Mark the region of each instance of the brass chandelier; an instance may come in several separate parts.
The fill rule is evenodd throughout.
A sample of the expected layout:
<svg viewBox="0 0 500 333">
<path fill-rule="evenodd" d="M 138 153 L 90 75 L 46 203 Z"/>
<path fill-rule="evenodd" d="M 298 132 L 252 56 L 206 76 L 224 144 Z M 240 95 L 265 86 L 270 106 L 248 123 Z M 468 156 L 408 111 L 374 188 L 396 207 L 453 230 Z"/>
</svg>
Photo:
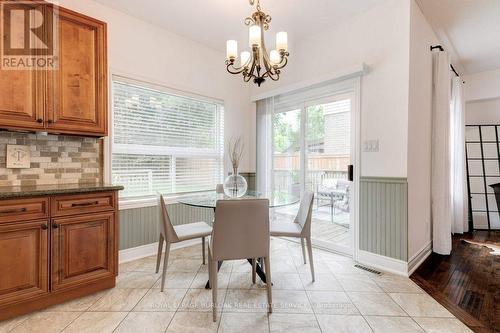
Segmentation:
<svg viewBox="0 0 500 333">
<path fill-rule="evenodd" d="M 287 65 L 289 53 L 288 50 L 287 32 L 278 32 L 276 35 L 276 47 L 268 54 L 265 44 L 264 35 L 264 31 L 268 31 L 271 20 L 271 16 L 264 13 L 261 9 L 260 4 L 260 0 L 249 0 L 251 7 L 256 3 L 256 10 L 251 17 L 247 17 L 244 21 L 245 25 L 249 27 L 249 45 L 251 48 L 251 53 L 247 51 L 242 51 L 239 60 L 239 65 L 236 65 L 236 60 L 238 56 L 237 40 L 227 40 L 226 61 L 227 71 L 232 74 L 242 74 L 245 82 L 249 82 L 252 79 L 259 87 L 268 78 L 274 81 L 279 80 L 281 69 Z"/>
</svg>

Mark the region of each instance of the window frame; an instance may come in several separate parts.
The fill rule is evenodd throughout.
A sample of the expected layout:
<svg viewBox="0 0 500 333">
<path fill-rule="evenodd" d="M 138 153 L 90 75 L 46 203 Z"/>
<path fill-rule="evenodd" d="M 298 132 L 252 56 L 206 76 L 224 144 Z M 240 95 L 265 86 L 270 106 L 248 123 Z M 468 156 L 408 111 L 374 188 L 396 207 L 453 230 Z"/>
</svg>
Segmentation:
<svg viewBox="0 0 500 333">
<path fill-rule="evenodd" d="M 109 83 L 109 110 L 109 136 L 104 138 L 103 150 L 104 162 L 104 179 L 107 183 L 111 183 L 113 173 L 112 166 L 113 152 L 116 151 L 116 145 L 123 149 L 126 146 L 132 146 L 125 144 L 114 144 L 114 136 L 115 132 L 114 123 L 114 92 L 113 85 L 115 81 L 127 83 L 181 97 L 194 99 L 198 101 L 202 101 L 216 104 L 221 107 L 218 111 L 221 117 L 222 127 L 222 151 L 221 155 L 222 161 L 222 177 L 224 176 L 225 168 L 225 148 L 224 144 L 225 134 L 225 102 L 221 99 L 206 96 L 168 87 L 160 83 L 152 82 L 152 80 L 138 78 L 134 79 L 128 75 L 111 73 Z M 158 199 L 156 195 L 142 195 L 142 196 L 123 198 L 119 198 L 119 209 L 122 210 L 156 206 Z M 213 156 L 213 153 L 204 152 L 204 149 L 199 149 L 194 155 L 193 153 L 187 154 L 183 153 L 181 148 L 152 146 L 146 153 L 159 156 L 172 155 L 176 157 L 209 156 Z M 205 193 L 210 191 L 205 190 L 169 194 L 164 197 L 167 204 L 172 204 L 177 202 L 179 198 L 196 193 Z M 219 111 L 222 110 L 222 115 Z"/>
</svg>

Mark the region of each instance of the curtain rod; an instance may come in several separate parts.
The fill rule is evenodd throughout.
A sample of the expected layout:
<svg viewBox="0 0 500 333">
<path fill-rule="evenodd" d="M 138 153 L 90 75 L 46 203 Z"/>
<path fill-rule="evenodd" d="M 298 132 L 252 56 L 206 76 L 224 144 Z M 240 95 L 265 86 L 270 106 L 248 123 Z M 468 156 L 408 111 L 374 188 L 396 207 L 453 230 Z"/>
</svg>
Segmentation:
<svg viewBox="0 0 500 333">
<path fill-rule="evenodd" d="M 430 50 L 432 51 L 436 49 L 438 49 L 440 51 L 444 51 L 444 48 L 440 45 L 436 45 L 434 46 L 430 46 Z M 452 64 L 450 64 L 450 68 L 457 77 L 461 77 L 461 76 L 456 70 Z M 462 82 L 465 83 L 465 81 Z"/>
</svg>

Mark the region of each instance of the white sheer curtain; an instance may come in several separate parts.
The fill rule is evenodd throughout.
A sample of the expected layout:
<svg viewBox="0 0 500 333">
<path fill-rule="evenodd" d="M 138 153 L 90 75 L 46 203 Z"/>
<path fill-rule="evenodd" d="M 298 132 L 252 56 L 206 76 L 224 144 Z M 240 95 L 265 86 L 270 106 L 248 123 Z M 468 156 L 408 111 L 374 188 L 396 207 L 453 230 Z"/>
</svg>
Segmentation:
<svg viewBox="0 0 500 333">
<path fill-rule="evenodd" d="M 451 169 L 451 183 L 452 207 L 452 233 L 462 233 L 468 231 L 468 207 L 466 177 L 465 144 L 465 104 L 463 92 L 463 81 L 458 77 L 454 77 L 452 81 L 452 90 L 450 108 L 450 131 Z"/>
<path fill-rule="evenodd" d="M 272 187 L 271 180 L 272 182 L 272 119 L 274 104 L 274 96 L 266 99 L 260 100 L 257 103 L 257 110 L 256 129 L 257 133 L 256 152 L 257 156 L 256 157 L 256 190 L 264 194 L 269 192 Z"/>
<path fill-rule="evenodd" d="M 433 57 L 433 96 L 432 139 L 432 165 L 431 188 L 432 224 L 433 251 L 439 254 L 447 255 L 451 253 L 452 213 L 452 201 L 450 188 L 451 184 L 450 137 L 450 86 L 451 80 L 449 55 L 445 52 L 434 52 Z"/>
</svg>

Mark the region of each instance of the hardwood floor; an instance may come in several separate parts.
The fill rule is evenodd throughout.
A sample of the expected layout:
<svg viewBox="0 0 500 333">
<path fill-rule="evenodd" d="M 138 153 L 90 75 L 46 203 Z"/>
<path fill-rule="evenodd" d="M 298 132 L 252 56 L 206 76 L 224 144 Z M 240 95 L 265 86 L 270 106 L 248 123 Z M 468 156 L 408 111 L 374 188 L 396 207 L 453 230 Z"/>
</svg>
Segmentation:
<svg viewBox="0 0 500 333">
<path fill-rule="evenodd" d="M 447 257 L 433 253 L 427 259 L 411 277 L 415 282 L 473 330 L 477 332 L 500 332 L 500 255 L 491 255 L 492 250 L 484 246 L 473 244 L 463 241 L 465 239 L 480 243 L 490 243 L 500 244 L 500 231 L 477 231 L 473 233 L 453 236 L 453 253 Z"/>
</svg>

